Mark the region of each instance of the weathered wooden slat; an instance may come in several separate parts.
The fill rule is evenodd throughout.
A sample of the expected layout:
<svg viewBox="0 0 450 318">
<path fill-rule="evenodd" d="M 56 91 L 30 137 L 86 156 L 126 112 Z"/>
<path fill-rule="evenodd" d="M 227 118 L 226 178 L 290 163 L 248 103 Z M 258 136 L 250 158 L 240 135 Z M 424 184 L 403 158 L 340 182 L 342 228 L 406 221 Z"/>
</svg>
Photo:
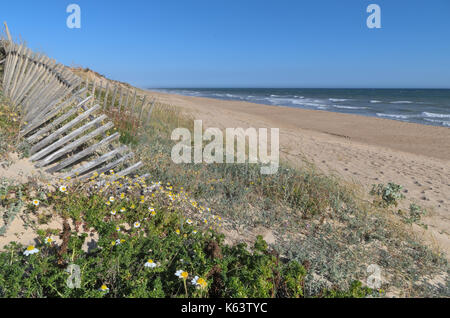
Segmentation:
<svg viewBox="0 0 450 318">
<path fill-rule="evenodd" d="M 123 94 L 123 89 L 124 88 L 120 87 L 120 97 L 119 101 L 117 114 L 120 114 L 121 106 L 122 108 Z"/>
<path fill-rule="evenodd" d="M 112 111 L 113 110 L 116 104 L 117 87 L 117 86 L 118 85 L 114 85 L 114 91 L 113 98 L 111 102 L 111 106 L 109 107 Z"/>
<path fill-rule="evenodd" d="M 68 144 L 62 148 L 56 151 L 43 159 L 36 164 L 37 167 L 42 167 L 47 165 L 53 162 L 71 151 L 101 134 L 112 128 L 115 125 L 109 121 L 108 123 L 98 128 L 86 135 L 85 135 L 78 139 Z"/>
<path fill-rule="evenodd" d="M 11 44 L 12 48 L 9 54 L 10 58 L 8 62 L 9 66 L 8 71 L 5 78 L 4 79 L 2 84 L 5 95 L 9 97 L 8 94 L 9 84 L 11 79 L 14 74 L 15 64 L 17 60 L 18 55 L 17 52 L 19 46 L 17 44 L 13 43 Z"/>
<path fill-rule="evenodd" d="M 132 152 L 130 152 L 116 160 L 98 169 L 94 172 L 93 172 L 81 177 L 81 181 L 82 180 L 89 178 L 93 176 L 96 171 L 99 175 L 113 169 L 123 163 L 127 160 L 131 159 L 134 157 L 134 153 Z"/>
<path fill-rule="evenodd" d="M 59 64 L 56 64 L 56 61 L 52 61 L 51 67 L 45 71 L 48 76 L 44 87 L 33 95 L 29 97 L 27 103 L 33 104 L 33 109 L 39 108 L 41 102 L 46 100 L 48 95 L 60 88 L 60 83 L 57 76 L 55 76 L 55 73 L 62 72 L 63 66 Z"/>
<path fill-rule="evenodd" d="M 8 75 L 3 84 L 3 88 L 5 95 L 9 97 L 9 90 L 12 79 L 15 73 L 15 70 L 18 59 L 23 46 L 24 45 L 19 45 L 13 44 L 17 49 L 15 50 L 16 52 L 12 54 L 12 58 L 10 62 L 10 69 Z"/>
<path fill-rule="evenodd" d="M 127 92 L 124 106 L 123 111 L 125 115 L 128 108 L 129 104 L 129 99 L 130 91 L 128 88 L 127 91 Z"/>
<path fill-rule="evenodd" d="M 51 119 L 60 112 L 71 106 L 71 103 L 77 99 L 77 95 L 74 95 L 64 102 L 55 108 L 43 118 L 36 122 L 30 124 L 24 128 L 21 132 L 22 135 L 26 135 L 30 132 L 39 127 Z M 55 121 L 39 130 L 37 133 L 30 137 L 29 142 L 34 142 L 36 138 L 40 136 L 54 128 L 58 125 L 63 122 L 78 111 L 79 108 L 88 101 L 91 97 L 89 97 L 82 101 L 76 106 L 72 108 L 72 109 L 56 119 Z"/>
<path fill-rule="evenodd" d="M 40 120 L 40 118 L 44 118 L 45 116 L 51 112 L 56 108 L 58 108 L 57 104 L 60 103 L 64 104 L 66 101 L 72 99 L 69 97 L 74 97 L 82 95 L 86 89 L 82 88 L 75 92 L 72 92 L 75 90 L 75 86 L 72 86 L 72 87 L 65 89 L 62 93 L 58 95 L 44 107 L 41 108 L 41 112 L 38 113 L 36 119 L 34 119 L 30 122 L 36 122 Z"/>
<path fill-rule="evenodd" d="M 152 112 L 155 104 L 155 99 L 153 99 L 151 106 L 148 112 L 146 125 L 150 125 L 149 124 L 151 117 Z"/>
<path fill-rule="evenodd" d="M 77 153 L 71 157 L 63 161 L 55 166 L 50 168 L 46 170 L 47 172 L 52 173 L 57 172 L 67 167 L 89 155 L 90 155 L 101 148 L 102 146 L 106 145 L 119 138 L 120 134 L 116 132 L 112 135 L 105 138 L 96 144 L 93 145 L 87 148 L 82 151 Z"/>
<path fill-rule="evenodd" d="M 109 81 L 107 81 L 105 91 L 105 96 L 103 106 L 103 110 L 104 112 L 107 106 L 109 91 Z"/>
<path fill-rule="evenodd" d="M 135 90 L 134 95 L 133 101 L 131 105 L 132 105 L 130 117 L 133 116 L 134 116 L 135 109 L 137 96 L 137 90 Z"/>
<path fill-rule="evenodd" d="M 52 72 L 47 72 L 48 78 L 43 86 L 36 90 L 28 96 L 27 100 L 23 101 L 24 104 L 27 110 L 27 113 L 24 119 L 28 120 L 36 115 L 40 113 L 41 109 L 48 103 L 49 99 L 53 98 L 58 95 L 58 91 L 62 90 L 64 91 L 66 87 L 60 84 L 58 78 L 53 75 Z M 60 70 L 62 66 L 55 66 Z"/>
<path fill-rule="evenodd" d="M 103 115 L 92 121 L 73 131 L 67 135 L 45 148 L 36 153 L 32 156 L 31 155 L 30 160 L 35 161 L 41 159 L 57 149 L 61 146 L 68 142 L 72 140 L 94 126 L 107 118 L 107 115 Z"/>
<path fill-rule="evenodd" d="M 113 181 L 125 176 L 129 174 L 143 166 L 143 164 L 140 160 L 139 162 L 119 172 L 114 174 L 114 176 L 109 180 Z"/>
<path fill-rule="evenodd" d="M 95 98 L 96 100 L 95 96 L 96 86 L 96 81 L 94 77 L 93 82 L 91 95 L 93 96 L 92 102 L 91 100 L 91 103 L 95 103 Z"/>
<path fill-rule="evenodd" d="M 6 55 L 4 65 L 2 82 L 2 86 L 3 90 L 5 86 L 5 81 L 8 76 L 9 71 L 10 67 L 10 62 L 12 58 L 12 49 L 13 43 L 10 39 L 9 41 L 5 40 L 3 43 L 5 50 Z"/>
<path fill-rule="evenodd" d="M 26 94 L 23 94 L 22 98 L 17 102 L 23 104 L 25 114 L 29 112 L 30 106 L 29 101 L 34 98 L 37 93 L 38 92 L 43 90 L 48 80 L 50 73 L 45 71 L 49 65 L 43 64 L 51 60 L 44 56 L 44 61 L 39 71 L 35 76 L 33 80 L 28 86 L 26 90 Z"/>
<path fill-rule="evenodd" d="M 8 46 L 6 49 L 6 55 L 7 53 L 6 60 L 6 65 L 3 76 L 2 85 L 3 90 L 6 91 L 7 87 L 7 79 L 9 78 L 12 71 L 12 62 L 15 56 L 16 43 L 8 42 Z"/>
<path fill-rule="evenodd" d="M 47 85 L 42 91 L 36 93 L 34 97 L 27 102 L 33 105 L 32 114 L 26 116 L 32 117 L 31 118 L 42 113 L 47 105 L 54 99 L 64 94 L 64 92 L 70 92 L 67 87 L 60 82 L 57 77 L 51 76 Z"/>
<path fill-rule="evenodd" d="M 24 49 L 23 55 L 21 55 L 20 54 L 18 63 L 16 67 L 15 73 L 13 77 L 9 93 L 10 99 L 13 95 L 14 97 L 14 92 L 16 89 L 18 83 L 23 75 L 23 74 L 25 70 L 25 65 L 28 60 L 26 56 L 27 50 L 29 49 L 25 48 Z"/>
<path fill-rule="evenodd" d="M 70 172 L 63 176 L 65 177 L 63 178 L 72 177 L 75 175 L 79 176 L 88 171 L 100 165 L 114 157 L 118 153 L 126 151 L 129 148 L 126 146 L 122 146 L 109 152 L 103 155 L 98 158 L 87 163 L 78 168 L 74 169 Z"/>
<path fill-rule="evenodd" d="M 119 137 L 118 132 L 110 136 L 105 136 L 105 132 L 112 127 L 112 123 L 103 125 L 102 121 L 107 118 L 105 114 L 96 119 L 92 113 L 100 106 L 96 105 L 89 110 L 84 103 L 92 101 L 95 105 L 96 99 L 104 110 L 108 107 L 108 100 L 110 93 L 110 82 L 106 80 L 106 87 L 100 82 L 94 80 L 90 89 L 88 77 L 86 80 L 86 93 L 91 89 L 91 98 L 83 100 L 78 96 L 79 92 L 74 93 L 75 88 L 81 85 L 82 80 L 63 65 L 44 55 L 34 53 L 23 45 L 18 45 L 11 41 L 6 44 L 2 43 L 6 49 L 6 55 L 2 62 L 4 63 L 2 86 L 5 94 L 11 101 L 13 107 L 21 107 L 20 111 L 25 122 L 25 126 L 20 132 L 22 136 L 32 135 L 26 139 L 31 143 L 35 143 L 31 149 L 31 161 L 37 161 L 37 166 L 56 165 L 48 171 L 58 171 L 76 163 L 95 152 L 100 146 L 107 145 L 110 151 L 95 161 L 89 162 L 82 171 L 77 170 L 77 174 L 89 173 L 90 165 L 98 166 L 102 169 L 124 165 L 123 175 L 138 168 L 139 163 L 129 168 L 126 161 L 135 155 L 131 153 L 123 155 L 127 146 L 115 150 L 111 142 Z M 141 101 L 136 89 L 134 92 L 124 85 L 114 85 L 114 94 L 112 98 L 112 105 L 117 116 L 123 112 L 131 117 L 136 115 L 137 100 Z M 92 142 L 99 136 L 103 136 L 101 140 L 78 152 L 81 146 Z M 69 158 L 65 158 L 62 163 L 57 161 L 72 152 L 76 152 Z M 120 99 L 116 108 L 117 97 L 120 89 Z M 80 108 L 84 110 L 83 114 L 76 115 Z M 66 123 L 73 116 L 77 117 Z M 79 103 L 76 107 L 74 101 Z M 82 122 L 87 119 L 86 123 Z"/>
<path fill-rule="evenodd" d="M 24 65 L 25 60 L 23 56 L 25 50 L 27 49 L 22 44 L 17 54 L 17 60 L 16 65 L 14 71 L 14 73 L 11 78 L 11 81 L 9 89 L 8 94 L 11 98 L 13 90 L 14 89 L 15 89 L 16 84 L 20 74 L 21 74 L 23 63 Z"/>
<path fill-rule="evenodd" d="M 21 87 L 18 91 L 13 98 L 13 102 L 17 105 L 22 98 L 23 98 L 27 91 L 27 89 L 30 85 L 30 84 L 36 76 L 36 75 L 40 70 L 41 66 L 41 62 L 46 58 L 42 55 L 36 54 L 33 58 L 34 60 L 30 70 L 27 72 L 27 76 L 24 82 L 21 86 Z"/>
<path fill-rule="evenodd" d="M 16 95 L 18 91 L 22 88 L 23 83 L 26 81 L 30 71 L 32 67 L 33 66 L 29 64 L 33 62 L 32 61 L 30 57 L 32 56 L 32 52 L 31 50 L 27 48 L 26 50 L 24 59 L 25 59 L 23 68 L 20 75 L 19 76 L 18 81 L 11 93 L 11 98 L 10 96 L 11 101 L 15 100 Z"/>
<path fill-rule="evenodd" d="M 38 122 L 45 118 L 51 110 L 55 108 L 55 105 L 59 103 L 64 99 L 68 97 L 73 91 L 76 88 L 72 88 L 66 89 L 63 93 L 55 97 L 57 97 L 52 102 L 48 103 L 48 105 L 44 107 L 41 107 L 39 112 L 36 111 L 34 117 L 31 121 L 33 124 Z"/>
<path fill-rule="evenodd" d="M 102 100 L 102 94 L 103 86 L 101 81 L 99 81 L 97 92 L 97 96 L 98 96 L 97 100 L 100 105 L 104 104 L 103 103 Z"/>
<path fill-rule="evenodd" d="M 35 143 L 41 137 L 46 133 L 57 127 L 59 125 L 72 116 L 77 113 L 80 107 L 92 97 L 88 97 L 77 105 L 78 106 L 73 107 L 62 115 L 55 119 L 55 120 L 39 130 L 34 134 L 26 139 L 30 143 Z M 55 116 L 56 114 L 60 112 L 59 108 L 57 108 L 46 117 L 46 121 L 42 121 L 45 122 L 49 120 Z M 35 124 L 37 125 L 36 127 L 40 126 L 39 124 Z"/>
<path fill-rule="evenodd" d="M 5 41 L 6 44 L 7 42 L 7 47 L 5 47 L 6 58 L 5 59 L 5 64 L 3 72 L 2 84 L 2 88 L 4 91 L 5 87 L 5 84 L 4 84 L 8 75 L 10 67 L 10 62 L 12 58 L 12 56 L 11 43 Z"/>
<path fill-rule="evenodd" d="M 54 132 L 50 135 L 38 143 L 33 146 L 30 151 L 31 154 L 33 154 L 47 145 L 51 143 L 64 133 L 68 131 L 73 127 L 80 123 L 85 119 L 89 117 L 89 115 L 93 113 L 98 110 L 100 107 L 98 104 L 84 112 L 68 123 L 59 129 Z"/>
<path fill-rule="evenodd" d="M 147 95 L 145 95 L 143 100 L 142 103 L 140 112 L 138 122 L 139 120 L 139 124 L 141 122 L 144 109 L 145 108 Z"/>
</svg>

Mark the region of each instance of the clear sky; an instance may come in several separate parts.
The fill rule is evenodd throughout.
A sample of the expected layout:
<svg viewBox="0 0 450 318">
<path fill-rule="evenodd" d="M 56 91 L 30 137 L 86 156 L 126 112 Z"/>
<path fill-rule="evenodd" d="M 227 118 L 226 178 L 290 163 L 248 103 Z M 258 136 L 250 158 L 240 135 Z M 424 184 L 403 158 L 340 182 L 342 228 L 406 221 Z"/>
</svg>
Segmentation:
<svg viewBox="0 0 450 318">
<path fill-rule="evenodd" d="M 65 64 L 89 67 L 111 78 L 128 82 L 143 87 L 397 87 L 450 88 L 450 0 L 444 0 L 235 0 L 151 0 L 105 1 L 101 0 L 31 1 L 3 1 L 0 11 L 0 20 L 7 21 L 14 37 L 21 36 L 31 48 L 39 50 Z M 381 6 L 381 29 L 370 29 L 366 27 L 367 7 L 371 2 Z M 81 6 L 81 29 L 68 29 L 66 8 L 71 2 Z"/>
</svg>

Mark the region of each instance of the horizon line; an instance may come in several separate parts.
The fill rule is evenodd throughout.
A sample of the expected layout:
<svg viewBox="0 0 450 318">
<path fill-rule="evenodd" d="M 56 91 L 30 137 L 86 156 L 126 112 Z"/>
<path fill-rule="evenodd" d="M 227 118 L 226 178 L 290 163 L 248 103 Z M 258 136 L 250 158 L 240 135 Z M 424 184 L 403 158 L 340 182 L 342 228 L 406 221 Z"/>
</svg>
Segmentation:
<svg viewBox="0 0 450 318">
<path fill-rule="evenodd" d="M 212 86 L 210 87 L 204 86 L 188 87 L 180 86 L 176 86 L 172 87 L 144 87 L 144 89 L 343 89 L 341 90 L 349 89 L 381 89 L 390 90 L 388 89 L 395 90 L 450 90 L 450 87 L 427 87 L 429 88 L 421 87 L 288 87 L 276 86 L 272 87 L 260 86 Z"/>
</svg>

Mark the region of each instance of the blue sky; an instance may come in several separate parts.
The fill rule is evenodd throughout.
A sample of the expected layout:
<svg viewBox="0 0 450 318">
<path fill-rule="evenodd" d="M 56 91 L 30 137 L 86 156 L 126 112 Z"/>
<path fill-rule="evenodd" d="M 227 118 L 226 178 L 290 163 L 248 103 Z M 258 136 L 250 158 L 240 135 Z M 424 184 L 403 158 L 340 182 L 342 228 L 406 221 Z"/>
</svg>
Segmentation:
<svg viewBox="0 0 450 318">
<path fill-rule="evenodd" d="M 65 64 L 89 67 L 111 78 L 128 82 L 143 87 L 395 87 L 450 88 L 450 1 L 446 0 L 313 0 L 159 0 L 130 0 L 126 1 L 72 0 L 34 1 L 9 1 L 2 4 L 0 20 L 7 21 L 14 37 L 21 36 L 31 48 L 39 50 Z M 71 2 L 81 6 L 81 29 L 68 29 L 66 8 Z M 375 3 L 381 6 L 381 29 L 367 29 L 367 5 Z"/>
</svg>

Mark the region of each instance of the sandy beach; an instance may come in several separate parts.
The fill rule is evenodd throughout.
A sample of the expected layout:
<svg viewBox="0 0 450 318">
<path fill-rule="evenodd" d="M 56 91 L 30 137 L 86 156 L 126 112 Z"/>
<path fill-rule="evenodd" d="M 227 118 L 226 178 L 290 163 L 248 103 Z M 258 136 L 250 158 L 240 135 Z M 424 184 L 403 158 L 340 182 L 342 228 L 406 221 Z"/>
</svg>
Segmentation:
<svg viewBox="0 0 450 318">
<path fill-rule="evenodd" d="M 428 214 L 423 220 L 428 226 L 428 231 L 415 225 L 413 229 L 434 247 L 438 247 L 449 255 L 450 251 L 450 128 L 423 125 L 363 116 L 277 106 L 270 106 L 238 101 L 228 101 L 206 98 L 176 95 L 156 92 L 148 92 L 160 101 L 180 108 L 195 119 L 202 119 L 204 127 L 233 128 L 263 127 L 280 129 L 280 148 L 281 160 L 286 160 L 294 165 L 301 166 L 305 160 L 312 162 L 325 173 L 335 173 L 348 181 L 362 186 L 367 194 L 373 184 L 393 182 L 403 186 L 406 198 L 398 207 L 407 209 L 412 202 L 427 208 Z"/>
</svg>

